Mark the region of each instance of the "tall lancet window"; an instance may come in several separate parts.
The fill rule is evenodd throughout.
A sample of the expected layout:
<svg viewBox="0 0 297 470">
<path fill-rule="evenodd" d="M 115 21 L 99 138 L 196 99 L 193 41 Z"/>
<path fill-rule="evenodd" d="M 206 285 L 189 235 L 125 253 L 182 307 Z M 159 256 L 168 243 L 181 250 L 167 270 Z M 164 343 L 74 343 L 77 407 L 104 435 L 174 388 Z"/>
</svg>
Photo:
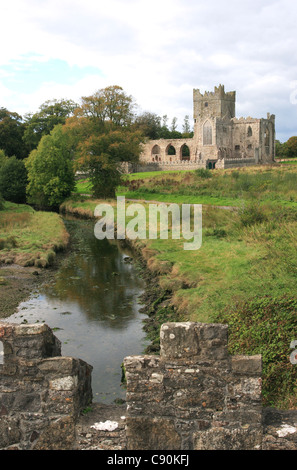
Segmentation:
<svg viewBox="0 0 297 470">
<path fill-rule="evenodd" d="M 211 121 L 206 121 L 203 127 L 203 145 L 212 145 L 212 126 L 210 122 Z"/>
</svg>

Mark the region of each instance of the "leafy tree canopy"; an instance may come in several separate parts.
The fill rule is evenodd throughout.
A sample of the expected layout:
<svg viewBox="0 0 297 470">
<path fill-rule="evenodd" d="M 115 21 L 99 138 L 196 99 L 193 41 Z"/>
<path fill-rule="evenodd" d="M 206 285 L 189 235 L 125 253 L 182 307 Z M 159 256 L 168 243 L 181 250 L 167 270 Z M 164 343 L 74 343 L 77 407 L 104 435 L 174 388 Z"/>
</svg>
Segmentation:
<svg viewBox="0 0 297 470">
<path fill-rule="evenodd" d="M 177 118 L 175 117 L 172 119 L 170 127 L 168 125 L 168 118 L 166 114 L 162 118 L 155 113 L 145 112 L 137 116 L 134 121 L 134 127 L 142 131 L 145 137 L 152 140 L 163 139 L 173 139 L 188 138 L 193 136 L 193 133 L 190 128 L 189 120 L 189 116 L 185 116 L 183 127 L 183 132 L 177 131 Z"/>
<path fill-rule="evenodd" d="M 75 186 L 74 172 L 73 167 L 73 153 L 72 146 L 63 130 L 63 126 L 60 124 L 53 129 L 50 134 L 42 137 L 37 148 L 32 151 L 26 161 L 26 166 L 28 173 L 27 199 L 29 203 L 36 205 L 42 208 L 54 208 L 59 206 L 71 193 Z"/>
<path fill-rule="evenodd" d="M 0 168 L 1 170 L 1 166 L 8 160 L 8 158 L 5 154 L 4 150 L 0 149 Z"/>
<path fill-rule="evenodd" d="M 292 136 L 287 141 L 283 143 L 278 140 L 275 141 L 275 153 L 277 158 L 292 158 L 296 157 L 297 159 L 297 136 Z"/>
<path fill-rule="evenodd" d="M 134 121 L 134 128 L 140 130 L 144 135 L 146 137 L 153 140 L 158 139 L 159 139 L 161 126 L 161 119 L 157 114 L 148 112 L 144 112 L 136 117 Z"/>
<path fill-rule="evenodd" d="M 26 157 L 28 153 L 27 149 L 24 145 L 23 140 L 24 128 L 24 124 L 21 116 L 17 113 L 8 111 L 7 109 L 2 107 L 0 110 L 0 149 L 2 149 L 8 157 L 15 156 L 21 159 Z"/>
<path fill-rule="evenodd" d="M 292 158 L 297 157 L 297 136 L 291 136 L 286 143 L 286 145 L 285 152 L 287 157 Z"/>
<path fill-rule="evenodd" d="M 129 126 L 133 122 L 135 103 L 133 98 L 125 93 L 123 89 L 119 86 L 110 86 L 99 90 L 94 94 L 87 97 L 82 97 L 82 105 L 77 111 L 78 115 L 90 118 L 95 121 L 98 127 L 104 128 L 106 124 L 117 126 Z"/>
<path fill-rule="evenodd" d="M 1 166 L 0 169 L 0 192 L 5 200 L 16 203 L 25 203 L 26 201 L 27 172 L 25 166 L 24 161 L 20 160 L 13 156 L 14 157 L 7 158 Z"/>
<path fill-rule="evenodd" d="M 135 102 L 132 97 L 127 95 L 120 86 L 111 86 L 97 91 L 93 96 L 83 97 L 81 106 L 75 110 L 73 117 L 68 118 L 64 127 L 66 133 L 75 151 L 75 169 L 87 172 L 91 182 L 94 197 L 114 197 L 116 188 L 120 182 L 122 173 L 121 166 L 122 161 L 138 161 L 141 149 L 141 143 L 144 139 L 142 132 L 132 126 L 134 115 Z"/>
<path fill-rule="evenodd" d="M 59 124 L 64 124 L 67 118 L 73 114 L 78 105 L 74 101 L 61 99 L 63 100 L 49 100 L 41 105 L 38 112 L 32 115 L 29 114 L 25 116 L 25 129 L 23 139 L 26 145 L 32 150 L 36 148 L 42 136 L 50 134 L 54 127 Z"/>
</svg>

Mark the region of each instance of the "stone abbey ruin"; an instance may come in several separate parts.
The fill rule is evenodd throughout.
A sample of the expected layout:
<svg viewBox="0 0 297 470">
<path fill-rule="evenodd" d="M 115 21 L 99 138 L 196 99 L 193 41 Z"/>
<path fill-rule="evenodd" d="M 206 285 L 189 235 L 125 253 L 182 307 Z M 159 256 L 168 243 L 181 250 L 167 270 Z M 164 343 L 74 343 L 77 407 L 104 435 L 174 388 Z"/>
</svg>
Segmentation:
<svg viewBox="0 0 297 470">
<path fill-rule="evenodd" d="M 194 134 L 193 138 L 179 139 L 168 139 L 150 140 L 144 144 L 139 167 L 142 163 L 150 169 L 168 169 L 189 166 L 195 168 L 223 169 L 232 167 L 249 166 L 261 164 L 269 164 L 274 161 L 275 151 L 274 145 L 275 139 L 275 115 L 267 114 L 267 118 L 256 119 L 251 117 L 243 118 L 235 118 L 236 91 L 226 92 L 223 85 L 218 85 L 213 92 L 200 93 L 199 89 L 193 89 L 193 102 Z M 142 167 L 136 171 L 144 171 Z"/>
</svg>

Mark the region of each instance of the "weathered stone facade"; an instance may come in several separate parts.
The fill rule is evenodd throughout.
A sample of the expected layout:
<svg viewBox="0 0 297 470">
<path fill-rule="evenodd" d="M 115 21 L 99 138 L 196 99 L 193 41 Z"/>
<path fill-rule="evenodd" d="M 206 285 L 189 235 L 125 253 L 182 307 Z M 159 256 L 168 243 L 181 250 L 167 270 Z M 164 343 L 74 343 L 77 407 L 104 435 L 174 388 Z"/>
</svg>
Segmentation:
<svg viewBox="0 0 297 470">
<path fill-rule="evenodd" d="M 124 359 L 127 382 L 127 414 L 126 418 L 127 448 L 135 450 L 140 449 L 169 450 L 211 450 L 220 449 L 241 450 L 260 449 L 262 445 L 262 433 L 261 377 L 262 369 L 261 356 L 230 356 L 227 351 L 228 341 L 228 325 L 187 323 L 169 323 L 162 325 L 160 336 L 161 345 L 160 356 L 132 356 Z"/>
<path fill-rule="evenodd" d="M 39 450 L 72 449 L 75 439 L 75 423 L 81 410 L 92 401 L 91 378 L 91 366 L 81 360 L 70 357 L 61 357 L 61 344 L 46 324 L 38 324 L 30 325 L 22 324 L 0 323 L 0 340 L 3 344 L 4 354 L 4 360 L 0 367 L 0 449 Z"/>
<path fill-rule="evenodd" d="M 190 139 L 169 139 L 151 140 L 144 144 L 142 154 L 140 158 L 140 163 L 153 164 L 160 166 L 166 165 L 167 169 L 171 169 L 177 163 L 188 161 L 197 168 L 224 168 L 273 163 L 275 154 L 275 115 L 267 114 L 267 119 L 243 118 L 236 119 L 235 114 L 235 108 L 236 92 L 226 92 L 221 84 L 219 87 L 215 87 L 214 92 L 206 92 L 202 95 L 198 89 L 194 89 L 193 94 L 194 138 Z"/>
<path fill-rule="evenodd" d="M 0 450 L 155 450 L 240 450 L 251 449 L 274 450 L 297 450 L 297 410 L 283 411 L 275 409 L 261 409 L 261 356 L 230 356 L 227 351 L 228 335 L 228 325 L 192 323 L 165 323 L 161 329 L 161 356 L 132 356 L 125 358 L 127 385 L 126 405 L 108 405 L 92 403 L 91 376 L 92 367 L 79 359 L 60 356 L 61 344 L 47 325 L 19 325 L 0 322 L 0 344 L 4 344 L 4 360 L 0 367 Z M 87 406 L 92 409 L 87 414 L 79 413 Z"/>
</svg>

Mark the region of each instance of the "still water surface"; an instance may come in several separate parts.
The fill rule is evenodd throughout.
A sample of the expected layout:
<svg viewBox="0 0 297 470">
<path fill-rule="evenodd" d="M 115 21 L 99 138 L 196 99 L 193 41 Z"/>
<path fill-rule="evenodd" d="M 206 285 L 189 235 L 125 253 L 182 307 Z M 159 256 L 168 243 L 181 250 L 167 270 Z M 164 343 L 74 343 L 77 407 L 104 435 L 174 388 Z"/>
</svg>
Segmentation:
<svg viewBox="0 0 297 470">
<path fill-rule="evenodd" d="M 144 290 L 144 283 L 136 266 L 128 262 L 129 252 L 119 247 L 116 242 L 105 240 L 97 240 L 94 235 L 94 223 L 89 221 L 75 220 L 64 220 L 76 248 L 62 263 L 54 279 L 40 287 L 27 301 L 20 304 L 15 314 L 7 319 L 11 322 L 43 322 L 50 326 L 62 344 L 62 356 L 79 357 L 93 366 L 92 378 L 93 402 L 111 403 L 118 398 L 125 399 L 125 390 L 121 384 L 121 365 L 124 358 L 129 355 L 142 354 L 147 344 L 143 327 L 144 314 L 140 313 L 141 306 L 139 299 Z"/>
</svg>

